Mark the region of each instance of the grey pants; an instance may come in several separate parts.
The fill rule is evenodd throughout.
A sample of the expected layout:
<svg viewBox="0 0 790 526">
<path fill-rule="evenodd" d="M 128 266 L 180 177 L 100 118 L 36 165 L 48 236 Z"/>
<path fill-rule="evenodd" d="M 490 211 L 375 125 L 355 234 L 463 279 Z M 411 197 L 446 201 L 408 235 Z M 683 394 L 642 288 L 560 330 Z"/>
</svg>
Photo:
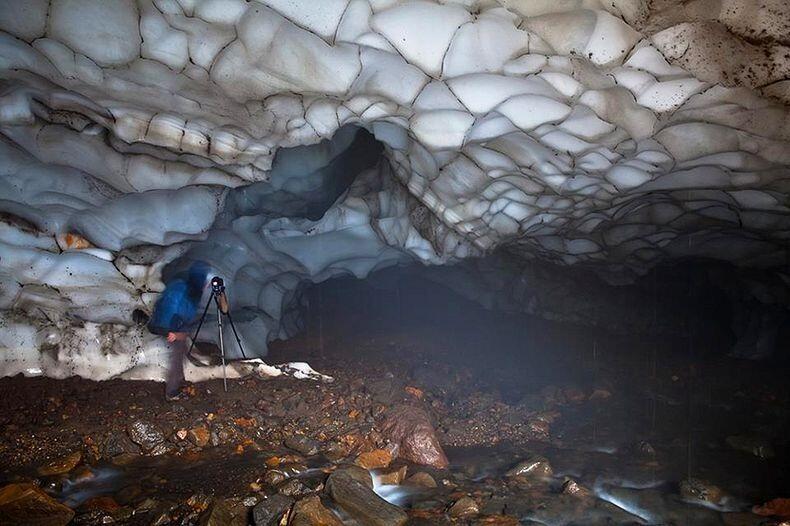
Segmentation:
<svg viewBox="0 0 790 526">
<path fill-rule="evenodd" d="M 188 350 L 188 346 L 186 340 L 178 340 L 169 343 L 170 353 L 169 365 L 166 380 L 166 395 L 170 396 L 177 395 L 185 380 L 183 366 L 183 361 Z"/>
</svg>

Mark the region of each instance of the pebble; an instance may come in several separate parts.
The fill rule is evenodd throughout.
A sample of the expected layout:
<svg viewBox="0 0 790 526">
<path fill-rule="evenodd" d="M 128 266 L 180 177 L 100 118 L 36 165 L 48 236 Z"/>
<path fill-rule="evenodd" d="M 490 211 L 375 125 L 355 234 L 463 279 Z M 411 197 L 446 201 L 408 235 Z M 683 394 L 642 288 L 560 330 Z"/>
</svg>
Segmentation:
<svg viewBox="0 0 790 526">
<path fill-rule="evenodd" d="M 191 428 L 187 433 L 187 437 L 192 444 L 200 448 L 204 447 L 208 444 L 211 437 L 210 433 L 207 427 L 202 425 Z"/>
<path fill-rule="evenodd" d="M 476 501 L 470 497 L 466 496 L 456 501 L 448 511 L 451 516 L 457 518 L 467 518 L 479 514 L 480 510 Z"/>
<path fill-rule="evenodd" d="M 132 441 L 147 451 L 152 449 L 157 445 L 165 441 L 165 437 L 161 430 L 153 423 L 143 420 L 137 420 L 130 423 L 127 427 L 127 433 Z"/>
<path fill-rule="evenodd" d="M 302 435 L 295 435 L 297 436 L 288 437 L 284 442 L 285 446 L 307 457 L 317 455 L 320 449 L 320 443 Z"/>
</svg>

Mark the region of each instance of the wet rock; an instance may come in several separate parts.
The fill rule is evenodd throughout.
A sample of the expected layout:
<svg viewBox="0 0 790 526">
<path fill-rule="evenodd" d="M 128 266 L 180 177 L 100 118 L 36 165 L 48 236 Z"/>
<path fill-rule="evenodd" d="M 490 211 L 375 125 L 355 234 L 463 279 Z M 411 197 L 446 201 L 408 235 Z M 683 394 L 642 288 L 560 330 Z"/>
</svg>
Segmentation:
<svg viewBox="0 0 790 526">
<path fill-rule="evenodd" d="M 136 506 L 134 510 L 136 514 L 146 513 L 152 511 L 157 507 L 158 503 L 155 499 L 147 498 L 142 502 L 137 506 Z"/>
<path fill-rule="evenodd" d="M 392 455 L 390 451 L 383 449 L 377 449 L 369 452 L 364 452 L 357 456 L 354 464 L 366 469 L 375 469 L 386 468 L 392 462 Z"/>
<path fill-rule="evenodd" d="M 689 505 L 676 496 L 666 494 L 659 490 L 651 489 L 640 490 L 620 487 L 602 487 L 600 491 L 601 498 L 609 502 L 616 502 L 619 507 L 628 510 L 639 510 L 638 515 L 651 524 L 687 524 L 697 526 L 719 526 L 723 523 L 720 514 L 707 508 Z"/>
<path fill-rule="evenodd" d="M 404 524 L 409 517 L 399 508 L 382 499 L 368 487 L 346 471 L 342 469 L 333 473 L 327 480 L 326 489 L 330 497 L 345 511 L 360 523 L 367 526 L 398 526 Z"/>
<path fill-rule="evenodd" d="M 127 434 L 120 432 L 112 433 L 105 439 L 103 445 L 103 457 L 110 458 L 125 454 L 139 454 L 140 448 L 131 440 Z"/>
<path fill-rule="evenodd" d="M 574 480 L 569 478 L 564 481 L 562 488 L 562 493 L 564 494 L 573 496 L 581 498 L 586 498 L 592 495 L 591 491 Z"/>
<path fill-rule="evenodd" d="M 637 445 L 637 451 L 642 454 L 650 456 L 655 456 L 656 452 L 653 446 L 648 442 L 644 441 L 640 441 Z"/>
<path fill-rule="evenodd" d="M 211 436 L 208 428 L 204 425 L 200 425 L 192 428 L 187 432 L 187 439 L 194 445 L 201 448 L 207 446 L 210 440 Z"/>
<path fill-rule="evenodd" d="M 536 455 L 528 459 L 520 462 L 506 472 L 506 476 L 511 477 L 520 477 L 528 479 L 541 479 L 553 476 L 553 470 L 547 459 L 541 456 Z"/>
<path fill-rule="evenodd" d="M 82 454 L 79 450 L 68 455 L 54 460 L 43 466 L 39 467 L 37 471 L 40 475 L 47 476 L 67 473 L 79 464 L 82 458 Z"/>
<path fill-rule="evenodd" d="M 263 482 L 268 486 L 272 487 L 276 486 L 289 477 L 287 475 L 278 469 L 271 469 L 263 475 Z"/>
<path fill-rule="evenodd" d="M 263 478 L 263 482 L 270 487 L 274 487 L 278 485 L 288 478 L 286 474 L 279 470 L 270 470 L 265 473 Z"/>
<path fill-rule="evenodd" d="M 210 434 L 210 442 L 212 446 L 216 446 L 228 443 L 232 441 L 234 437 L 234 430 L 231 426 L 220 423 L 216 423 Z"/>
<path fill-rule="evenodd" d="M 480 510 L 476 501 L 470 497 L 466 496 L 456 501 L 447 512 L 454 518 L 468 518 L 479 514 Z"/>
<path fill-rule="evenodd" d="M 98 496 L 97 497 L 93 497 L 83 503 L 79 508 L 80 511 L 84 510 L 89 511 L 97 510 L 104 512 L 114 512 L 120 509 L 121 507 L 111 496 Z"/>
<path fill-rule="evenodd" d="M 386 438 L 399 447 L 398 457 L 418 464 L 431 466 L 438 469 L 444 469 L 448 467 L 449 463 L 436 435 L 434 428 L 427 413 L 420 407 L 409 405 L 399 405 L 390 410 L 382 426 L 382 430 Z"/>
<path fill-rule="evenodd" d="M 769 459 L 774 457 L 775 453 L 773 448 L 769 441 L 762 437 L 747 435 L 741 435 L 737 436 L 730 436 L 726 438 L 726 442 L 731 448 L 751 454 L 762 459 Z"/>
<path fill-rule="evenodd" d="M 691 503 L 710 506 L 716 508 L 720 508 L 724 506 L 731 500 L 725 492 L 719 487 L 706 481 L 694 478 L 689 478 L 681 481 L 679 488 L 681 498 L 685 501 Z"/>
<path fill-rule="evenodd" d="M 199 519 L 198 526 L 247 526 L 248 522 L 248 510 L 238 499 L 222 499 L 214 502 L 204 514 Z"/>
<path fill-rule="evenodd" d="M 294 506 L 292 512 L 292 517 L 289 526 L 342 526 L 343 522 L 331 511 L 323 506 L 319 497 L 314 495 L 298 501 Z"/>
<path fill-rule="evenodd" d="M 407 469 L 406 465 L 399 468 L 399 469 L 381 473 L 378 474 L 378 479 L 380 484 L 389 485 L 400 485 L 406 477 Z"/>
<path fill-rule="evenodd" d="M 302 435 L 297 435 L 295 436 L 289 437 L 283 442 L 286 447 L 295 451 L 306 457 L 318 454 L 321 445 L 316 441 Z"/>
<path fill-rule="evenodd" d="M 149 451 L 159 444 L 165 441 L 165 436 L 161 430 L 153 423 L 143 420 L 137 420 L 127 425 L 127 432 L 131 440 L 138 445 L 144 450 Z"/>
<path fill-rule="evenodd" d="M 337 471 L 342 471 L 346 475 L 361 483 L 365 486 L 371 489 L 374 487 L 372 476 L 368 470 L 356 465 L 344 465 Z"/>
<path fill-rule="evenodd" d="M 773 516 L 786 518 L 790 518 L 790 499 L 786 498 L 776 498 L 759 506 L 755 506 L 751 509 L 753 513 L 760 516 Z"/>
<path fill-rule="evenodd" d="M 417 472 L 405 480 L 406 485 L 421 487 L 426 488 L 436 488 L 437 484 L 433 477 L 429 474 L 424 472 Z"/>
<path fill-rule="evenodd" d="M 207 510 L 212 503 L 212 498 L 204 493 L 197 493 L 192 495 L 186 500 L 186 504 L 192 509 L 201 512 Z"/>
<path fill-rule="evenodd" d="M 172 523 L 171 519 L 178 505 L 175 503 L 167 501 L 160 502 L 157 502 L 155 507 L 151 511 L 151 519 L 150 526 L 160 526 Z"/>
<path fill-rule="evenodd" d="M 36 486 L 25 483 L 11 484 L 0 488 L 0 524 L 9 524 L 48 526 L 62 526 L 68 524 L 74 516 L 74 511 L 59 503 Z"/>
<path fill-rule="evenodd" d="M 165 455 L 174 452 L 177 448 L 171 444 L 166 442 L 162 442 L 154 446 L 148 453 L 153 456 Z"/>
<path fill-rule="evenodd" d="M 277 488 L 278 493 L 290 497 L 298 498 L 304 496 L 313 492 L 314 491 L 298 479 L 294 478 L 286 481 Z"/>
<path fill-rule="evenodd" d="M 266 498 L 253 507 L 253 524 L 256 526 L 274 526 L 279 524 L 282 517 L 290 510 L 294 503 L 294 499 L 284 495 L 276 494 Z"/>
</svg>

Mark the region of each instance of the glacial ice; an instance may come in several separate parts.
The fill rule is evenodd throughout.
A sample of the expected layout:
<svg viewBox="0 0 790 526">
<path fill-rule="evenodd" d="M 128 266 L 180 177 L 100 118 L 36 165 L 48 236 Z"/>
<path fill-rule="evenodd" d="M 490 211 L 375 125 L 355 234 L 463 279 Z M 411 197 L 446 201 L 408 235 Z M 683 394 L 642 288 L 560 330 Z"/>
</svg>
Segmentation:
<svg viewBox="0 0 790 526">
<path fill-rule="evenodd" d="M 587 266 L 626 282 L 661 262 L 692 255 L 769 268 L 783 264 L 790 230 L 788 203 L 790 63 L 781 4 L 767 17 L 748 0 L 732 0 L 704 13 L 670 0 L 657 9 L 642 1 L 432 0 L 32 0 L 2 4 L 0 21 L 0 374 L 160 377 L 167 348 L 135 323 L 134 312 L 149 313 L 168 276 L 192 259 L 205 259 L 226 282 L 245 348 L 262 357 L 270 340 L 287 337 L 299 328 L 299 294 L 307 285 L 346 274 L 362 277 L 382 267 L 410 262 L 441 267 L 474 259 L 501 247 L 524 258 Z M 507 287 L 490 283 L 486 295 Z M 583 319 L 570 306 L 567 319 Z"/>
</svg>

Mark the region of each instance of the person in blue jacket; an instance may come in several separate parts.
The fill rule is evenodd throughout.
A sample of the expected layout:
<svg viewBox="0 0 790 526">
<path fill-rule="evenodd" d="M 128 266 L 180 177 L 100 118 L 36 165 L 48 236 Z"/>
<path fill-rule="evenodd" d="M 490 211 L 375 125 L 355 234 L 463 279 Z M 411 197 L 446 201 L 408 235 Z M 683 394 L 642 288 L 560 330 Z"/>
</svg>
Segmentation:
<svg viewBox="0 0 790 526">
<path fill-rule="evenodd" d="M 205 289 L 210 268 L 206 263 L 197 260 L 186 270 L 176 274 L 168 282 L 157 302 L 148 324 L 149 330 L 155 334 L 166 335 L 170 345 L 171 353 L 166 382 L 166 398 L 171 399 L 179 398 L 184 381 L 183 360 L 187 351 L 187 339 L 200 314 L 201 300 Z"/>
</svg>

